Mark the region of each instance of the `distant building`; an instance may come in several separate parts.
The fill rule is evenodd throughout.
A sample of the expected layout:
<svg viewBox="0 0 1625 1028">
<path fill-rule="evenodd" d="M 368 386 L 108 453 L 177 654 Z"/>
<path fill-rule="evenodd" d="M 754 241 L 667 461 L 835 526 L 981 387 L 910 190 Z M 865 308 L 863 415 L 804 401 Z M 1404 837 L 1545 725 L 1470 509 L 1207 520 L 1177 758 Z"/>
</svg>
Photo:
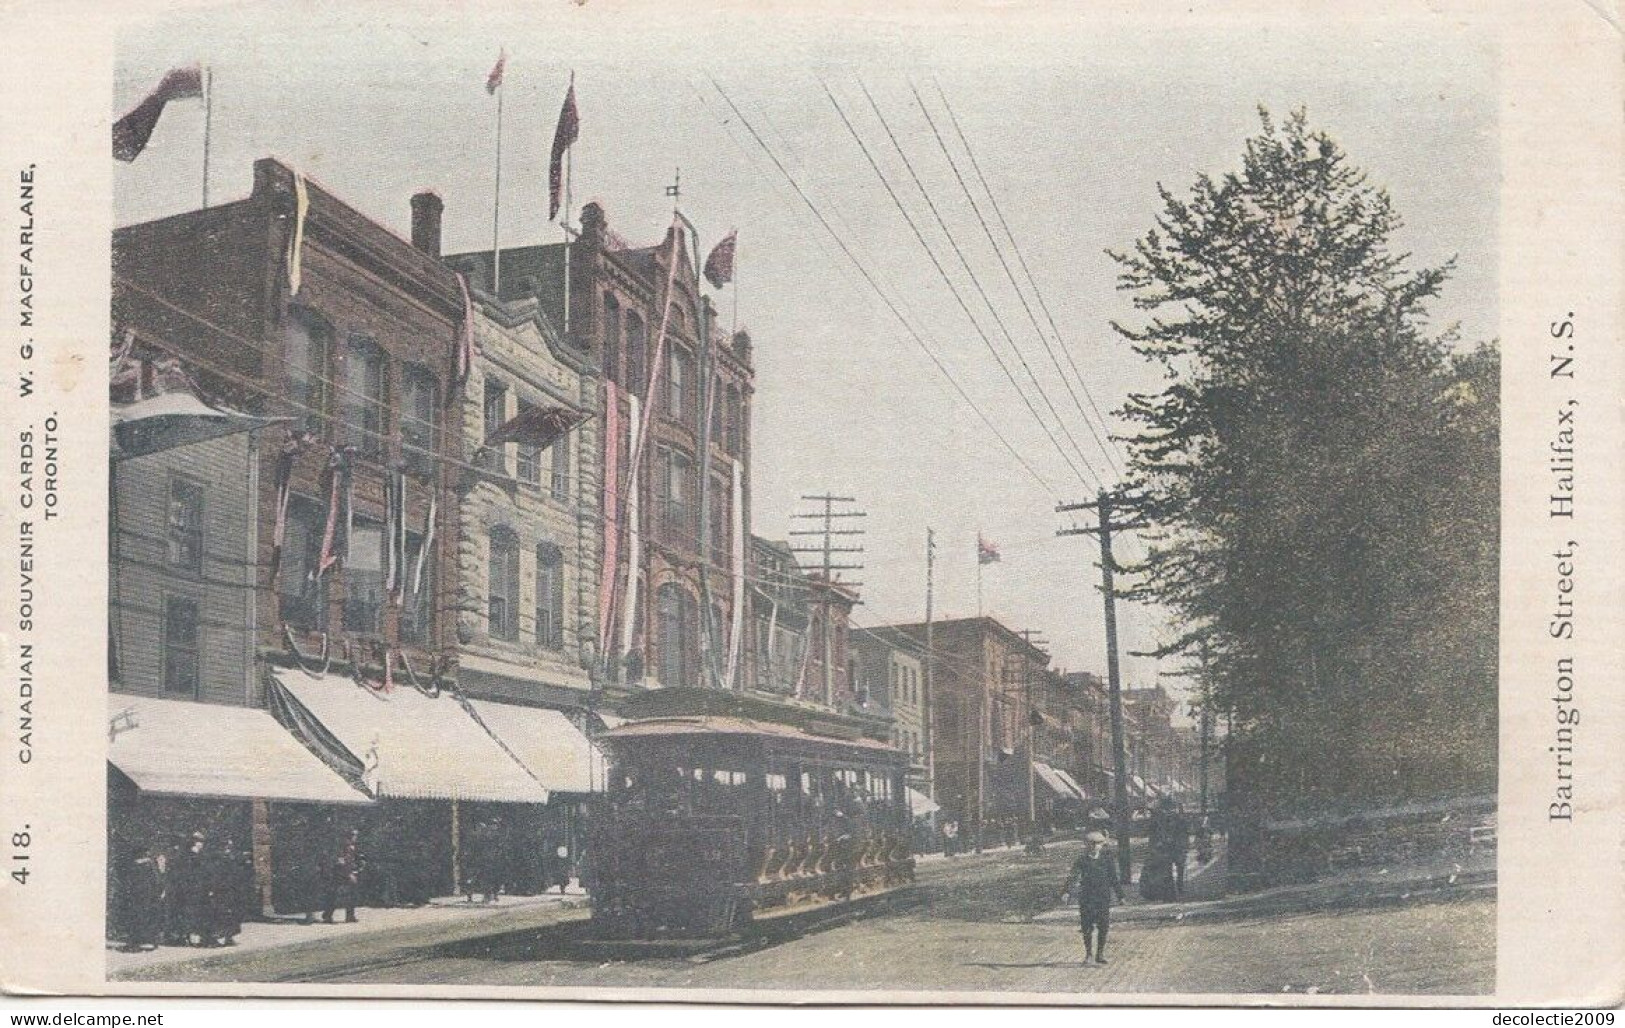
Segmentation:
<svg viewBox="0 0 1625 1028">
<path fill-rule="evenodd" d="M 928 708 L 925 693 L 925 664 L 923 647 L 907 635 L 887 628 L 856 629 L 852 634 L 852 662 L 856 673 L 855 688 L 860 701 L 871 711 L 891 719 L 893 744 L 909 755 L 908 784 L 927 797 L 931 796 Z"/>
<path fill-rule="evenodd" d="M 933 626 L 934 688 L 930 705 L 934 798 L 943 808 L 940 819 L 958 821 L 971 844 L 1030 822 L 1035 806 L 1031 765 L 1031 682 L 1048 667 L 1049 655 L 991 616 L 937 621 Z M 923 648 L 925 638 L 924 623 L 889 626 Z"/>
</svg>

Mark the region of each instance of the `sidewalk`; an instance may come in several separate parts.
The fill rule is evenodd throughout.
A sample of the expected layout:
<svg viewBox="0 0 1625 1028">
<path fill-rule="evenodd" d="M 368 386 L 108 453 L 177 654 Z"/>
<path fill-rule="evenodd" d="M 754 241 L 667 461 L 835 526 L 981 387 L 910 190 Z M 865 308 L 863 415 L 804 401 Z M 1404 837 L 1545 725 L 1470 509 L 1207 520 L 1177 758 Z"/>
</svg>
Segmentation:
<svg viewBox="0 0 1625 1028">
<path fill-rule="evenodd" d="M 252 960 L 248 955 L 268 950 L 296 947 L 312 950 L 349 950 L 371 944 L 403 942 L 428 933 L 440 940 L 487 931 L 488 921 L 546 923 L 566 919 L 565 911 L 585 911 L 588 901 L 583 889 L 572 886 L 562 895 L 556 893 L 534 896 L 502 896 L 492 903 L 468 903 L 464 897 L 439 897 L 420 907 L 357 908 L 358 922 L 344 924 L 341 913 L 335 923 L 305 923 L 301 917 L 284 917 L 245 923 L 233 946 L 214 948 L 167 946 L 140 952 L 124 952 L 109 944 L 106 955 L 108 978 L 144 978 L 160 980 L 191 965 L 214 967 Z"/>
</svg>

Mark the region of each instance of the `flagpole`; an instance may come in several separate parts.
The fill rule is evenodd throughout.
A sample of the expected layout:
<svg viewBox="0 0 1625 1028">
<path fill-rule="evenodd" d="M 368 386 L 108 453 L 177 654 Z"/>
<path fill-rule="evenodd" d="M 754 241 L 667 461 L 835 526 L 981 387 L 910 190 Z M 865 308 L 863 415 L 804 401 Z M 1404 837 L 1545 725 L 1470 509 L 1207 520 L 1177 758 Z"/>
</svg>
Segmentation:
<svg viewBox="0 0 1625 1028">
<path fill-rule="evenodd" d="M 499 80 L 496 87 L 497 103 L 496 129 L 495 180 L 493 214 L 493 294 L 500 294 L 501 253 L 500 248 L 500 199 L 504 84 Z"/>
<path fill-rule="evenodd" d="M 563 218 L 561 222 L 565 242 L 564 261 L 564 334 L 567 341 L 571 338 L 571 235 L 569 224 L 572 204 L 571 179 L 573 160 L 573 144 L 565 150 L 564 191 Z M 570 74 L 569 90 L 573 91 L 574 75 L 573 69 Z"/>
<path fill-rule="evenodd" d="M 202 207 L 206 209 L 209 205 L 209 184 L 212 114 L 212 67 L 205 65 L 203 82 L 205 106 L 205 120 L 203 140 L 202 177 Z"/>
</svg>

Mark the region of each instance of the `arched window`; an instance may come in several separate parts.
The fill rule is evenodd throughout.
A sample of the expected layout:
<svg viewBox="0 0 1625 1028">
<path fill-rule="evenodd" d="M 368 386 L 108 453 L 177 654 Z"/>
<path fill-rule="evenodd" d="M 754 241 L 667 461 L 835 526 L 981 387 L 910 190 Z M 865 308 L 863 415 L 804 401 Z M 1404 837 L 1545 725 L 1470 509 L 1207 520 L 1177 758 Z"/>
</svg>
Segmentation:
<svg viewBox="0 0 1625 1028">
<path fill-rule="evenodd" d="M 491 528 L 489 536 L 488 587 L 488 633 L 493 638 L 516 642 L 519 635 L 519 542 L 515 533 L 504 525 Z"/>
<path fill-rule="evenodd" d="M 555 651 L 562 650 L 564 645 L 563 623 L 564 617 L 564 578 L 563 555 L 559 547 L 549 542 L 543 542 L 536 548 L 536 596 L 535 624 L 536 640 L 539 647 Z"/>
<path fill-rule="evenodd" d="M 621 334 L 621 315 L 619 303 L 612 294 L 606 294 L 604 300 L 604 322 L 602 336 L 602 368 L 605 378 L 611 381 L 618 381 L 618 356 Z"/>
<path fill-rule="evenodd" d="M 725 445 L 728 452 L 738 457 L 742 453 L 743 427 L 743 416 L 742 395 L 738 385 L 730 384 L 727 389 L 726 399 L 725 432 Z"/>
<path fill-rule="evenodd" d="M 644 322 L 636 312 L 628 311 L 625 318 L 625 345 L 626 385 L 631 391 L 642 396 L 647 385 L 646 350 L 647 343 Z"/>
<path fill-rule="evenodd" d="M 667 582 L 657 590 L 657 665 L 660 684 L 664 687 L 695 686 L 694 666 L 696 651 L 696 602 L 690 593 L 675 582 Z"/>
</svg>

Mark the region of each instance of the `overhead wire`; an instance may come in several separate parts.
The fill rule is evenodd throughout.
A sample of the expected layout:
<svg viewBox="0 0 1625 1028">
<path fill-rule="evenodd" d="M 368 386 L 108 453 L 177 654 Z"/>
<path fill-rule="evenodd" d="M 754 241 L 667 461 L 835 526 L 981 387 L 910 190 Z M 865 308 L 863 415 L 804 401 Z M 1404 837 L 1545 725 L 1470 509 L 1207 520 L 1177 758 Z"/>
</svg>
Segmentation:
<svg viewBox="0 0 1625 1028">
<path fill-rule="evenodd" d="M 711 83 L 779 172 L 883 303 L 963 400 L 974 412 L 1018 463 L 1052 497 L 1057 495 L 1054 489 L 999 429 L 993 421 L 971 397 L 893 300 L 827 219 L 723 87 L 712 77 Z"/>
<path fill-rule="evenodd" d="M 942 215 L 932 194 L 919 175 L 907 153 L 866 84 L 859 78 L 858 84 L 875 116 L 946 240 L 958 259 L 961 266 L 1026 375 L 1063 434 L 1098 486 L 1102 480 L 1051 399 L 982 283 L 953 232 Z M 938 269 L 978 333 L 982 334 L 990 349 L 997 353 L 982 327 L 970 313 L 952 282 L 938 263 Z M 856 139 L 856 129 L 843 115 L 843 120 Z M 927 246 L 928 253 L 937 264 L 935 256 Z M 835 101 L 827 86 L 824 87 L 827 94 Z M 879 171 L 878 166 L 871 159 L 871 165 Z M 864 146 L 859 138 L 860 147 Z"/>
<path fill-rule="evenodd" d="M 911 82 L 910 89 L 942 153 L 946 159 L 979 224 L 1038 337 L 1096 446 L 1114 474 L 1120 477 L 1121 472 L 1080 399 L 1072 383 L 1038 321 L 1035 313 L 1003 253 L 1003 248 L 996 239 L 984 215 L 936 123 L 919 92 Z"/>
<path fill-rule="evenodd" d="M 899 212 L 976 332 L 1023 403 L 1080 483 L 1089 485 L 1083 472 L 1067 453 L 1014 374 L 970 309 L 912 216 L 842 107 L 826 84 L 824 92 Z"/>
<path fill-rule="evenodd" d="M 939 82 L 933 79 L 939 98 L 959 140 L 1007 238 L 1034 295 L 1038 300 L 1055 337 L 1090 405 L 1103 428 L 1108 424 L 1061 334 L 1055 319 L 1018 243 L 998 201 L 960 125 L 955 112 Z M 1127 460 L 1116 440 L 1108 430 L 1105 436 L 1119 456 Z M 1121 473 L 1113 461 L 1114 469 Z"/>
</svg>

